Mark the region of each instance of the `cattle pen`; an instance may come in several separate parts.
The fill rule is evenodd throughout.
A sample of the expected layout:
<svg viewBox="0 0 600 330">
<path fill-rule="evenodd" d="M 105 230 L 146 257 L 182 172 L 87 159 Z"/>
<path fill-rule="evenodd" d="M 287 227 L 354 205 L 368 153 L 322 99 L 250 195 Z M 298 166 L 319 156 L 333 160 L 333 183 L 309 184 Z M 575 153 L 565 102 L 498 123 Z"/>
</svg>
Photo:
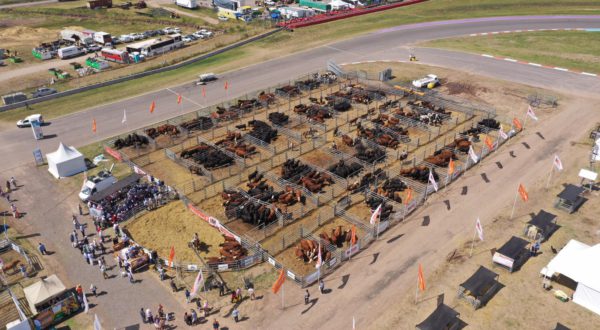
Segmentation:
<svg viewBox="0 0 600 330">
<path fill-rule="evenodd" d="M 159 178 L 175 190 L 195 219 L 209 223 L 208 229 L 236 241 L 247 253 L 237 260 L 223 253 L 202 262 L 201 266 L 212 272 L 246 269 L 260 262 L 267 262 L 278 269 L 284 268 L 288 277 L 302 286 L 310 285 L 368 246 L 377 236 L 394 224 L 403 222 L 429 195 L 448 185 L 477 162 L 468 156 L 471 149 L 479 161 L 507 141 L 499 135 L 500 124 L 510 126 L 509 121 L 488 108 L 430 92 L 420 95 L 404 93 L 384 84 L 367 80 L 354 73 L 325 71 L 310 74 L 268 89 L 249 93 L 240 98 L 197 110 L 105 141 L 105 150 L 112 156 L 129 164 L 135 172 Z M 319 269 L 315 269 L 315 260 L 320 253 L 324 263 Z M 370 217 L 378 207 L 382 214 L 373 222 Z M 509 137 L 519 133 L 510 127 Z"/>
</svg>

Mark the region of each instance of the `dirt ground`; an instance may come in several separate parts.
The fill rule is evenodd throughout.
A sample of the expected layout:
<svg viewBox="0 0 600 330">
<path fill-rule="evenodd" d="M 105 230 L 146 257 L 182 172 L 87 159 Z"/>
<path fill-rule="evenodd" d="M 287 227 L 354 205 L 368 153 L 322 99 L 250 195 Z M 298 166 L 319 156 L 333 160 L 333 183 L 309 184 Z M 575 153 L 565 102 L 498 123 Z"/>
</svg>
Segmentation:
<svg viewBox="0 0 600 330">
<path fill-rule="evenodd" d="M 132 236 L 134 241 L 147 248 L 158 251 L 159 256 L 165 257 L 169 255 L 172 245 L 175 250 L 175 259 L 177 263 L 198 263 L 198 256 L 188 247 L 188 243 L 192 240 L 194 233 L 198 233 L 201 241 L 207 244 L 208 250 L 199 252 L 201 257 L 219 256 L 219 244 L 224 242 L 221 234 L 217 230 L 185 208 L 185 206 L 182 202 L 174 201 L 163 207 L 144 214 L 126 225 Z"/>
</svg>

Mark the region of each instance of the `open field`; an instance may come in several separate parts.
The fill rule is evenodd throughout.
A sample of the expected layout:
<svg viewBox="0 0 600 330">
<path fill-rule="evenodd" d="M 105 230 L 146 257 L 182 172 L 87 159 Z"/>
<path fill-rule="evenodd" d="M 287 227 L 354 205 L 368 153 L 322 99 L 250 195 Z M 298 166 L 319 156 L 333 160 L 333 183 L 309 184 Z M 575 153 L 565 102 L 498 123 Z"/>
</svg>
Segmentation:
<svg viewBox="0 0 600 330">
<path fill-rule="evenodd" d="M 422 45 L 429 47 L 442 48 L 475 53 L 481 53 L 509 57 L 519 60 L 551 66 L 555 66 L 593 73 L 600 73 L 600 42 L 597 42 L 600 34 L 596 32 L 576 31 L 545 31 L 541 32 L 531 32 L 444 39 L 426 42 Z"/>
<path fill-rule="evenodd" d="M 485 2 L 477 1 L 435 1 L 330 23 L 296 30 L 293 34 L 287 33 L 279 33 L 259 42 L 230 51 L 205 61 L 171 72 L 99 89 L 92 93 L 84 93 L 57 101 L 51 101 L 31 107 L 37 110 L 42 110 L 52 117 L 76 111 L 106 102 L 104 95 L 111 95 L 112 101 L 156 89 L 160 86 L 176 84 L 193 79 L 196 72 L 206 68 L 218 73 L 235 69 L 308 48 L 372 31 L 377 29 L 401 24 L 434 20 L 484 16 L 539 14 L 595 14 L 600 12 L 600 6 L 594 1 L 582 2 L 578 1 L 529 3 L 525 4 L 514 0 L 490 0 Z M 4 120 L 14 115 L 1 114 L 0 120 Z M 61 106 L 64 102 L 68 102 L 74 106 L 66 108 Z M 18 109 L 10 113 L 19 113 Z M 20 114 L 14 116 L 20 118 Z"/>
</svg>

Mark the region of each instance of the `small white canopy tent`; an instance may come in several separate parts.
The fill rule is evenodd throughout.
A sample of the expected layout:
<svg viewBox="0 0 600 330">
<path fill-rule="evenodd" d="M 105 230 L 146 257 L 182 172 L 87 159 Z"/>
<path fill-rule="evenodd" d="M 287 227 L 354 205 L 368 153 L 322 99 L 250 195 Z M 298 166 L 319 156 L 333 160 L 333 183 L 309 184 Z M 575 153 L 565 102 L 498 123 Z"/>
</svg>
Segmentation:
<svg viewBox="0 0 600 330">
<path fill-rule="evenodd" d="M 51 275 L 46 278 L 39 281 L 35 283 L 30 286 L 23 289 L 31 311 L 35 314 L 37 313 L 36 305 L 43 303 L 54 297 L 62 293 L 67 289 L 64 285 L 56 275 Z"/>
<path fill-rule="evenodd" d="M 84 157 L 78 150 L 73 147 L 67 147 L 61 142 L 56 152 L 45 154 L 48 162 L 48 170 L 54 177 L 58 178 L 71 176 L 86 170 L 86 167 Z"/>
<path fill-rule="evenodd" d="M 574 302 L 600 315 L 600 262 L 600 243 L 590 247 L 590 246 L 575 240 L 570 240 L 566 246 L 559 252 L 541 272 L 545 276 L 550 277 L 558 273 L 571 279 L 577 283 L 577 287 L 573 297 Z"/>
</svg>

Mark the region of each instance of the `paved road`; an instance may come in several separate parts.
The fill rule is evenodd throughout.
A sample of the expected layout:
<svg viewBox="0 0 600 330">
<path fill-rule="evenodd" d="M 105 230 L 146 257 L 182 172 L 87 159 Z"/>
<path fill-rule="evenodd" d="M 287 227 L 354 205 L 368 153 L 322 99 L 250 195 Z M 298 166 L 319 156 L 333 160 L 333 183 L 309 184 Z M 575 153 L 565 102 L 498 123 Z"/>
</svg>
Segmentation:
<svg viewBox="0 0 600 330">
<path fill-rule="evenodd" d="M 37 6 L 40 5 L 54 3 L 59 2 L 56 0 L 45 0 L 43 1 L 18 3 L 5 5 L 0 5 L 0 9 L 12 8 L 23 7 Z"/>
<path fill-rule="evenodd" d="M 323 69 L 327 60 L 332 59 L 339 63 L 378 59 L 405 60 L 408 56 L 405 45 L 419 41 L 465 35 L 472 33 L 539 28 L 600 28 L 600 16 L 559 16 L 555 17 L 525 17 L 473 19 L 415 24 L 388 29 L 254 65 L 222 75 L 221 80 L 206 87 L 206 98 L 202 97 L 199 88 L 191 83 L 152 92 L 144 95 L 89 109 L 53 120 L 52 125 L 44 127 L 44 133 L 54 137 L 39 141 L 34 141 L 31 130 L 13 128 L 0 133 L 0 154 L 10 155 L 11 162 L 0 162 L 0 172 L 7 169 L 32 160 L 31 152 L 38 144 L 43 153 L 54 151 L 60 141 L 70 145 L 80 146 L 175 116 L 181 113 L 194 111 L 204 104 L 214 104 L 232 97 L 242 95 L 248 91 L 262 89 L 314 70 Z M 597 79 L 563 72 L 534 68 L 512 63 L 504 63 L 481 57 L 452 52 L 435 50 L 423 50 L 418 53 L 422 62 L 445 66 L 546 88 L 564 88 L 575 91 L 593 93 L 599 91 Z M 155 114 L 149 115 L 148 106 L 153 99 L 157 105 Z M 121 125 L 123 109 L 127 109 L 128 126 Z M 183 107 L 176 104 L 176 93 L 181 93 L 184 98 Z M 91 132 L 92 117 L 96 119 L 98 127 L 97 135 Z M 230 88 L 227 96 L 223 88 L 223 80 L 229 81 Z"/>
<path fill-rule="evenodd" d="M 57 119 L 45 129 L 45 134 L 57 134 L 56 138 L 40 141 L 39 145 L 44 152 L 53 151 L 59 140 L 78 146 L 154 122 L 163 120 L 183 112 L 193 111 L 201 105 L 215 103 L 226 98 L 244 94 L 248 90 L 263 88 L 313 70 L 322 68 L 327 59 L 333 59 L 339 63 L 377 59 L 402 60 L 407 59 L 407 51 L 402 46 L 416 41 L 481 32 L 533 28 L 600 27 L 599 17 L 579 19 L 560 17 L 556 18 L 525 18 L 474 20 L 414 25 L 371 34 L 255 65 L 224 75 L 230 83 L 229 95 L 225 95 L 221 82 L 207 86 L 207 100 L 202 99 L 199 88 L 190 84 L 165 89 L 111 104 L 101 106 Z M 349 271 L 355 284 L 340 295 L 320 298 L 317 315 L 309 313 L 302 317 L 302 327 L 316 328 L 326 323 L 326 328 L 343 328 L 349 318 L 346 312 L 326 313 L 321 311 L 334 311 L 341 305 L 345 311 L 355 310 L 361 327 L 367 327 L 367 317 L 387 307 L 386 302 L 394 297 L 396 288 L 405 287 L 415 276 L 402 276 L 414 272 L 415 259 L 425 256 L 423 263 L 440 259 L 448 245 L 437 246 L 435 241 L 429 241 L 417 252 L 403 253 L 431 237 L 443 237 L 447 243 L 466 229 L 470 205 L 480 205 L 489 200 L 496 201 L 481 216 L 489 219 L 497 207 L 512 198 L 513 194 L 498 193 L 489 189 L 474 192 L 469 203 L 452 199 L 453 219 L 461 219 L 454 223 L 439 221 L 449 216 L 437 209 L 425 208 L 418 214 L 428 214 L 436 225 L 431 232 L 409 237 L 391 250 L 388 244 L 376 243 L 373 252 L 382 251 L 381 267 L 367 268 L 365 262 L 354 262 L 342 268 L 340 276 Z M 552 70 L 547 70 L 455 52 L 420 49 L 419 54 L 421 61 L 542 87 L 592 94 L 600 88 L 598 79 Z M 529 166 L 521 175 L 530 183 L 547 166 L 544 157 L 561 148 L 567 148 L 571 132 L 561 132 L 561 138 L 554 139 L 539 150 L 535 146 L 533 151 L 508 165 L 506 170 L 491 178 L 495 182 L 510 183 L 510 173 Z M 0 173 L 31 159 L 31 150 L 37 143 L 31 139 L 31 131 L 26 129 L 12 129 L 0 133 L 0 154 L 9 155 L 9 161 L 0 162 Z M 288 328 L 299 328 L 298 317 L 301 307 L 295 306 L 282 313 L 253 313 L 249 326 L 256 328 L 271 328 L 275 324 Z M 582 121 L 591 122 L 597 119 L 589 112 L 579 112 L 572 109 L 542 124 L 540 128 L 545 135 L 556 131 L 562 125 L 576 125 Z M 98 312 L 103 319 L 122 320 L 124 324 L 132 324 L 136 315 L 125 309 L 111 311 L 109 316 L 101 303 Z M 43 236 L 63 237 L 66 231 L 44 227 Z M 50 205 L 58 205 L 60 200 L 47 201 L 47 206 L 32 214 L 44 219 L 44 210 L 51 211 Z M 466 178 L 464 184 L 477 189 L 480 185 L 475 174 Z M 151 281 L 143 281 L 139 288 L 145 291 L 135 301 L 148 300 L 146 283 L 152 286 Z M 266 294 L 265 310 L 272 311 L 276 298 Z M 401 232 L 417 230 L 418 224 L 392 230 L 391 236 Z M 98 121 L 98 135 L 92 135 L 90 129 L 92 117 Z M 182 110 L 176 104 L 176 93 L 181 93 L 185 99 Z M 148 114 L 148 104 L 155 99 L 158 105 L 154 114 Z M 128 126 L 121 125 L 122 110 L 127 108 Z M 73 251 L 60 251 L 58 257 L 75 258 Z M 86 269 L 83 276 L 99 282 L 97 275 Z M 505 155 L 499 154 L 491 159 L 509 162 Z M 77 269 L 69 269 L 66 275 L 73 280 Z M 120 281 L 117 288 L 125 291 L 128 283 Z M 488 161 L 480 170 L 492 172 Z M 368 297 L 368 303 L 355 299 L 358 295 Z M 30 189 L 45 189 L 30 181 Z M 175 310 L 179 309 L 174 299 L 168 304 Z M 435 206 L 441 196 L 435 196 L 430 203 Z M 292 296 L 291 301 L 301 300 L 299 293 Z M 525 152 L 522 147 L 516 152 Z M 365 286 L 359 283 L 374 283 Z"/>
</svg>

